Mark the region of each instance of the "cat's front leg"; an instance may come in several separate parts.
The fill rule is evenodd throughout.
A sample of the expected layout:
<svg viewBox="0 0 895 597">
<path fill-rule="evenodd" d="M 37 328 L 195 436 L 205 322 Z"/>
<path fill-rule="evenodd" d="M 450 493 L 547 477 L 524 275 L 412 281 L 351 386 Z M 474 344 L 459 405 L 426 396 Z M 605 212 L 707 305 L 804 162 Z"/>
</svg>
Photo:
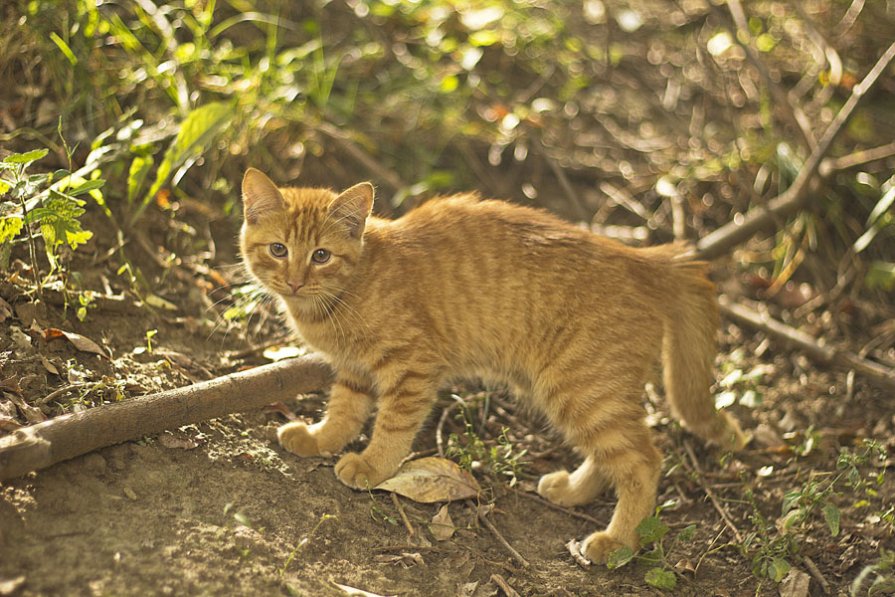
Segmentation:
<svg viewBox="0 0 895 597">
<path fill-rule="evenodd" d="M 277 434 L 280 445 L 289 451 L 302 457 L 330 455 L 338 452 L 359 434 L 371 411 L 373 402 L 370 384 L 346 374 L 340 372 L 332 388 L 326 414 L 320 422 L 310 425 L 300 422 L 290 422 L 279 427 Z"/>
<path fill-rule="evenodd" d="M 341 458 L 335 468 L 336 475 L 342 482 L 351 487 L 361 489 L 371 488 L 394 475 L 403 459 L 409 454 L 416 434 L 427 417 L 435 400 L 435 377 L 431 370 L 421 368 L 410 370 L 406 369 L 386 376 L 386 382 L 379 385 L 385 389 L 380 394 L 378 411 L 370 444 L 362 453 L 348 453 Z"/>
</svg>

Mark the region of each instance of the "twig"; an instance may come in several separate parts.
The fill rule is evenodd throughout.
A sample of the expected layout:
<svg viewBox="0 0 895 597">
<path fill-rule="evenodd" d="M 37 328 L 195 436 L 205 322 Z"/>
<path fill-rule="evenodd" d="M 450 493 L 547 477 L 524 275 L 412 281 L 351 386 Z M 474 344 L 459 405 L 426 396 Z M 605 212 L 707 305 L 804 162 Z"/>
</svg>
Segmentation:
<svg viewBox="0 0 895 597">
<path fill-rule="evenodd" d="M 736 322 L 762 331 L 771 336 L 803 351 L 811 358 L 823 364 L 854 370 L 876 385 L 884 389 L 895 391 L 895 371 L 878 363 L 866 359 L 847 351 L 824 345 L 812 336 L 784 324 L 767 315 L 731 301 L 722 295 L 719 299 L 720 310 L 723 314 Z"/>
<path fill-rule="evenodd" d="M 490 579 L 505 593 L 506 597 L 520 597 L 520 594 L 516 590 L 512 588 L 506 580 L 500 575 L 495 573 L 491 575 Z"/>
<path fill-rule="evenodd" d="M 821 587 L 822 592 L 825 594 L 830 594 L 830 587 L 829 583 L 812 559 L 807 556 L 802 556 L 803 562 L 811 575 L 817 580 Z"/>
<path fill-rule="evenodd" d="M 561 512 L 578 519 L 593 523 L 599 526 L 606 526 L 606 523 L 602 522 L 591 516 L 553 503 L 537 495 L 526 492 L 517 488 L 509 487 L 508 489 L 517 495 L 521 496 L 554 510 Z"/>
<path fill-rule="evenodd" d="M 841 157 L 824 159 L 819 166 L 819 174 L 823 177 L 828 177 L 835 172 L 851 168 L 895 155 L 895 141 L 888 144 L 869 149 L 858 151 Z"/>
<path fill-rule="evenodd" d="M 62 395 L 70 391 L 87 386 L 92 384 L 85 382 L 76 382 L 74 383 L 68 384 L 35 401 L 35 405 L 41 406 L 50 402 Z"/>
<path fill-rule="evenodd" d="M 408 542 L 413 544 L 416 534 L 416 530 L 410 522 L 396 493 L 391 493 L 391 499 L 401 518 L 408 533 Z"/>
<path fill-rule="evenodd" d="M 486 517 L 485 508 L 479 507 L 474 503 L 470 501 L 470 505 L 475 509 L 477 517 L 492 533 L 495 537 L 523 568 L 529 568 L 530 564 L 503 536 L 493 523 Z"/>
<path fill-rule="evenodd" d="M 692 465 L 698 476 L 704 491 L 728 528 L 730 529 L 738 543 L 743 543 L 743 537 L 718 499 L 708 484 L 704 482 L 704 475 L 690 443 L 684 440 L 684 446 Z"/>
<path fill-rule="evenodd" d="M 809 184 L 814 178 L 823 158 L 850 118 L 863 97 L 870 91 L 895 57 L 895 42 L 893 42 L 862 81 L 853 88 L 852 93 L 824 134 L 817 146 L 803 165 L 791 186 L 785 191 L 762 206 L 752 209 L 740 219 L 735 219 L 701 239 L 691 256 L 709 260 L 719 256 L 751 237 L 754 233 L 775 221 L 775 219 L 800 209 L 807 199 Z"/>
</svg>

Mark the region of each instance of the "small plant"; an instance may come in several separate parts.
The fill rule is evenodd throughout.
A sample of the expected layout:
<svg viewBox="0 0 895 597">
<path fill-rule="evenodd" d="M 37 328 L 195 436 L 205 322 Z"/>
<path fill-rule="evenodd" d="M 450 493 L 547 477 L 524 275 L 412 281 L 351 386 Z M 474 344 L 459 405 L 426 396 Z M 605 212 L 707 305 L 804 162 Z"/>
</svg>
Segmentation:
<svg viewBox="0 0 895 597">
<path fill-rule="evenodd" d="M 65 245 L 73 251 L 93 237 L 92 232 L 82 229 L 80 219 L 84 212 L 85 201 L 77 197 L 84 194 L 97 191 L 104 183 L 102 179 L 86 180 L 74 180 L 67 170 L 59 170 L 51 174 L 28 174 L 29 166 L 48 155 L 48 149 L 39 149 L 29 152 L 12 154 L 0 161 L 0 217 L 0 269 L 8 269 L 12 247 L 18 242 L 27 242 L 32 271 L 36 288 L 42 288 L 38 258 L 38 239 L 42 239 L 45 254 L 50 266 L 50 274 L 60 270 L 59 255 Z"/>
<path fill-rule="evenodd" d="M 677 534 L 669 547 L 665 548 L 665 538 L 671 529 L 660 520 L 657 514 L 646 518 L 639 524 L 636 530 L 640 539 L 640 547 L 647 550 L 640 554 L 627 547 L 620 548 L 611 554 L 606 564 L 608 569 L 617 569 L 635 560 L 648 566 L 647 570 L 644 575 L 644 581 L 651 586 L 663 590 L 673 591 L 677 585 L 677 574 L 668 560 L 667 553 L 678 544 L 691 542 L 696 530 L 696 525 L 688 525 Z"/>
<path fill-rule="evenodd" d="M 884 471 L 867 476 L 861 469 L 875 461 L 882 462 L 888 457 L 883 446 L 872 440 L 864 440 L 862 447 L 857 450 L 842 448 L 837 459 L 837 474 L 814 474 L 800 487 L 785 493 L 781 507 L 781 516 L 774 522 L 768 521 L 761 513 L 751 492 L 746 492 L 746 498 L 752 503 L 753 511 L 751 518 L 756 530 L 748 535 L 742 546 L 744 552 L 752 554 L 753 572 L 758 576 L 780 582 L 789 571 L 792 559 L 798 556 L 801 546 L 801 537 L 818 518 L 822 518 L 831 536 L 836 537 L 841 533 L 841 511 L 835 502 L 846 499 L 846 495 L 861 496 L 852 504 L 852 508 L 862 508 L 870 506 L 872 500 L 879 498 L 878 488 L 884 483 Z M 892 507 L 880 514 L 880 521 L 892 520 Z"/>
<path fill-rule="evenodd" d="M 324 522 L 337 518 L 337 516 L 325 513 L 320 518 L 312 529 L 297 542 L 279 571 L 279 575 L 282 580 L 288 568 L 298 554 L 310 541 Z"/>
<path fill-rule="evenodd" d="M 522 459 L 528 454 L 526 449 L 517 449 L 507 435 L 508 427 L 502 427 L 501 432 L 496 441 L 487 442 L 478 435 L 470 421 L 468 414 L 464 407 L 457 416 L 465 427 L 462 436 L 452 433 L 449 438 L 445 454 L 456 461 L 464 468 L 471 471 L 484 470 L 495 475 L 508 478 L 510 486 L 516 486 L 518 473 L 522 470 Z"/>
</svg>

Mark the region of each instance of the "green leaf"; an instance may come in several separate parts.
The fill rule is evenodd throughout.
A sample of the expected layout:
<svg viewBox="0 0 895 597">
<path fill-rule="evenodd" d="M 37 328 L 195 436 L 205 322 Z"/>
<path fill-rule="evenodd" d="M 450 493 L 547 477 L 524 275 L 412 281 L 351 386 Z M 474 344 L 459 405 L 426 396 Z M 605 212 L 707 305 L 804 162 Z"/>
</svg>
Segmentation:
<svg viewBox="0 0 895 597">
<path fill-rule="evenodd" d="M 56 248 L 64 243 L 74 250 L 80 245 L 88 241 L 93 236 L 91 232 L 83 230 L 78 219 L 84 212 L 84 201 L 80 200 L 59 192 L 51 190 L 49 197 L 42 206 L 28 212 L 28 223 L 39 222 L 44 239 L 48 254 L 55 253 Z"/>
<path fill-rule="evenodd" d="M 136 156 L 130 165 L 127 182 L 127 198 L 129 203 L 132 203 L 143 187 L 146 177 L 154 163 L 154 159 L 150 154 L 145 156 Z"/>
<path fill-rule="evenodd" d="M 22 218 L 18 216 L 10 216 L 6 217 L 0 218 L 0 244 L 4 244 L 12 240 L 17 236 L 23 227 L 24 223 Z"/>
<path fill-rule="evenodd" d="M 684 543 L 691 541 L 695 533 L 697 527 L 696 524 L 690 524 L 678 533 L 677 540 Z"/>
<path fill-rule="evenodd" d="M 669 529 L 657 516 L 652 516 L 644 519 L 638 526 L 636 530 L 640 538 L 641 545 L 645 546 L 659 541 L 668 533 Z"/>
<path fill-rule="evenodd" d="M 882 261 L 873 261 L 870 265 L 864 281 L 867 288 L 872 290 L 878 288 L 888 291 L 895 289 L 895 263 Z"/>
<path fill-rule="evenodd" d="M 49 36 L 73 66 L 77 64 L 78 60 L 68 44 L 57 34 L 55 32 L 51 32 Z"/>
<path fill-rule="evenodd" d="M 766 571 L 768 577 L 778 583 L 782 581 L 789 571 L 791 567 L 787 560 L 777 557 L 771 560 L 768 564 Z"/>
<path fill-rule="evenodd" d="M 646 583 L 656 588 L 664 590 L 671 590 L 675 589 L 677 580 L 674 573 L 661 567 L 656 567 L 647 571 L 644 577 Z"/>
<path fill-rule="evenodd" d="M 191 158 L 202 153 L 214 138 L 224 127 L 232 115 L 233 111 L 233 105 L 229 103 L 215 102 L 194 109 L 186 118 L 181 125 L 177 136 L 168 149 L 156 173 L 156 178 L 142 202 L 144 208 L 167 181 L 173 172 Z M 142 207 L 134 217 L 138 217 L 142 211 Z"/>
<path fill-rule="evenodd" d="M 835 537 L 839 535 L 840 529 L 841 512 L 834 504 L 827 502 L 823 508 L 823 514 L 828 527 L 830 530 L 832 536 Z"/>
<path fill-rule="evenodd" d="M 94 179 L 86 181 L 80 185 L 72 189 L 67 190 L 66 194 L 74 197 L 102 187 L 107 182 L 103 179 Z"/>
<path fill-rule="evenodd" d="M 24 153 L 15 153 L 6 157 L 3 161 L 4 163 L 21 164 L 28 164 L 41 159 L 48 154 L 48 149 L 39 149 Z"/>
<path fill-rule="evenodd" d="M 612 569 L 620 568 L 630 562 L 634 558 L 634 553 L 632 549 L 626 546 L 624 546 L 609 554 L 606 564 L 607 568 Z"/>
</svg>

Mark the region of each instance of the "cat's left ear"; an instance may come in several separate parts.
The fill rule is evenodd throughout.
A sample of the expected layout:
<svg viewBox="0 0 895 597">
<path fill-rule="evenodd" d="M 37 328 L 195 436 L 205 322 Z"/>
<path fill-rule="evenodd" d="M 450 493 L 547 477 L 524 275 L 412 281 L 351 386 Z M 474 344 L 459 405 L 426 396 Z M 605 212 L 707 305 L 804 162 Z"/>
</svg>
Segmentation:
<svg viewBox="0 0 895 597">
<path fill-rule="evenodd" d="M 366 219 L 371 214 L 374 196 L 374 189 L 372 183 L 364 182 L 355 185 L 341 193 L 329 206 L 329 211 L 348 227 L 350 236 L 354 238 L 360 238 L 364 231 Z"/>
</svg>

